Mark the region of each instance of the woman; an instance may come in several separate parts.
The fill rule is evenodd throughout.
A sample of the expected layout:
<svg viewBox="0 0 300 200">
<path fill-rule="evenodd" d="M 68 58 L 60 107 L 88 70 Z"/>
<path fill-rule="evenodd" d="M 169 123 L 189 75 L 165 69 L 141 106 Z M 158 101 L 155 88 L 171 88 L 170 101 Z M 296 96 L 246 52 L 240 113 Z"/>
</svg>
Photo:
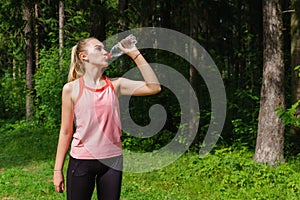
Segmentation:
<svg viewBox="0 0 300 200">
<path fill-rule="evenodd" d="M 142 74 L 144 81 L 135 81 L 124 78 L 118 78 L 110 79 L 102 75 L 103 69 L 108 66 L 108 54 L 101 42 L 95 38 L 89 38 L 79 41 L 77 45 L 73 47 L 68 82 L 64 85 L 62 93 L 62 118 L 54 171 L 54 184 L 56 192 L 63 192 L 65 188 L 63 172 L 64 161 L 72 138 L 70 153 L 70 158 L 67 175 L 67 199 L 78 199 L 82 200 L 91 199 L 96 184 L 98 199 L 111 200 L 120 198 L 122 174 L 122 150 L 120 138 L 121 134 L 118 99 L 117 96 L 122 95 L 144 96 L 158 93 L 161 89 L 158 79 L 150 66 L 136 47 L 129 49 L 125 49 L 119 42 L 119 48 L 126 54 L 133 59 Z M 73 125 L 75 121 L 76 126 L 76 130 L 73 135 Z"/>
</svg>

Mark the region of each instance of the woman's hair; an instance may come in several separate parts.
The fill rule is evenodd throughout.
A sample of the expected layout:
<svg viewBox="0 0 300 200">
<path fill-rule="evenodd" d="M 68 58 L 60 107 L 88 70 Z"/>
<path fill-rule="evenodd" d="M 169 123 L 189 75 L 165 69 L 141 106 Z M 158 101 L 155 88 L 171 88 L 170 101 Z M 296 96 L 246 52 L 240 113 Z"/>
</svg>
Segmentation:
<svg viewBox="0 0 300 200">
<path fill-rule="evenodd" d="M 96 38 L 90 37 L 92 38 L 87 38 L 79 41 L 78 44 L 72 47 L 71 55 L 71 59 L 69 72 L 68 77 L 68 82 L 70 82 L 75 80 L 78 78 L 82 77 L 84 74 L 85 73 L 84 64 L 82 60 L 80 60 L 79 54 L 82 52 L 86 51 L 86 47 L 91 40 Z"/>
</svg>

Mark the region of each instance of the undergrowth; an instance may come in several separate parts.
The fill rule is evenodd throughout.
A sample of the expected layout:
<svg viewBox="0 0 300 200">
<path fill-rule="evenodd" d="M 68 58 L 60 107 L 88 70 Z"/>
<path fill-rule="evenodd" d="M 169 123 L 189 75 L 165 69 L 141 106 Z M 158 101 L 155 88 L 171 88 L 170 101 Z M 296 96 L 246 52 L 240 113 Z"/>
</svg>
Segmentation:
<svg viewBox="0 0 300 200">
<path fill-rule="evenodd" d="M 300 163 L 300 156 L 296 156 L 288 159 L 285 164 L 282 164 L 276 167 L 271 167 L 265 164 L 255 163 L 252 158 L 253 152 L 244 147 L 236 148 L 230 147 L 216 150 L 204 157 L 200 157 L 196 152 L 190 152 L 185 154 L 168 166 L 155 171 L 144 173 L 137 173 L 123 172 L 123 178 L 121 199 L 126 200 L 152 200 L 169 199 L 175 200 L 216 199 L 220 200 L 249 199 L 284 199 L 293 200 L 300 199 L 300 171 L 299 167 Z M 8 200 L 17 199 L 25 200 L 40 199 L 47 199 L 52 200 L 65 199 L 65 194 L 59 194 L 54 191 L 52 180 L 53 167 L 54 163 L 58 132 L 58 130 L 48 130 L 35 124 L 20 123 L 16 125 L 5 125 L 0 128 L 0 199 Z M 92 199 L 97 199 L 94 195 Z"/>
</svg>

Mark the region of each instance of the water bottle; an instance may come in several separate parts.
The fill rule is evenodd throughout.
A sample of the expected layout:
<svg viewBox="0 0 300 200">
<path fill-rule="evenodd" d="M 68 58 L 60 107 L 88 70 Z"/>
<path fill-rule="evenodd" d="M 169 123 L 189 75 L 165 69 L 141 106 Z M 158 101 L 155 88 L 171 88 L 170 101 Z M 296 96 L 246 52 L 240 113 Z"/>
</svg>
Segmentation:
<svg viewBox="0 0 300 200">
<path fill-rule="evenodd" d="M 126 39 L 121 40 L 121 44 L 124 48 L 129 49 L 133 48 L 137 42 L 136 37 L 134 35 L 130 34 L 130 35 L 125 38 Z M 120 44 L 115 44 L 117 45 L 114 45 L 111 49 L 109 54 L 108 55 L 109 60 L 111 58 L 115 58 L 121 56 L 123 53 L 124 52 L 120 50 L 118 46 Z"/>
</svg>

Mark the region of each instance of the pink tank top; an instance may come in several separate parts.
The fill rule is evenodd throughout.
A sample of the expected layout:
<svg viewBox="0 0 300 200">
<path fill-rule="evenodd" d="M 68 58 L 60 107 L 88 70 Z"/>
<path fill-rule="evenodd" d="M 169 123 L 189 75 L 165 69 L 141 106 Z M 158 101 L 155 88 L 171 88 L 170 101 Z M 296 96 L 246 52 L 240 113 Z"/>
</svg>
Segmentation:
<svg viewBox="0 0 300 200">
<path fill-rule="evenodd" d="M 119 102 L 113 86 L 110 80 L 106 76 L 102 76 L 107 84 L 99 89 L 95 89 L 85 86 L 83 77 L 79 78 L 79 94 L 74 104 L 74 111 L 76 123 L 76 130 L 73 136 L 73 140 L 71 146 L 70 155 L 75 158 L 80 159 L 102 159 L 122 155 L 121 134 L 121 127 L 119 107 Z"/>
</svg>

